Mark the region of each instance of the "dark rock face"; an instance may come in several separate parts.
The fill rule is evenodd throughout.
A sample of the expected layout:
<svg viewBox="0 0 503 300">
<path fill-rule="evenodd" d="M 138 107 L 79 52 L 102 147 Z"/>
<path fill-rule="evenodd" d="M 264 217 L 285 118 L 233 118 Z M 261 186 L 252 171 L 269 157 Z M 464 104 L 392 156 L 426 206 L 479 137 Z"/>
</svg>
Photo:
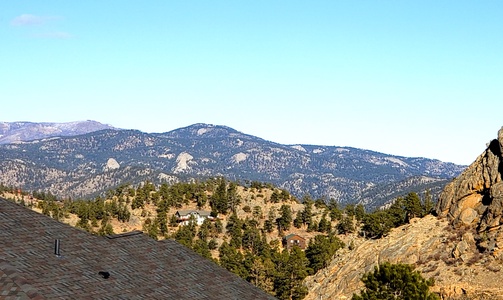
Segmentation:
<svg viewBox="0 0 503 300">
<path fill-rule="evenodd" d="M 503 158 L 502 152 L 503 144 L 503 126 L 498 133 L 498 138 L 490 142 L 486 150 L 457 178 L 446 186 L 439 198 L 436 208 L 436 213 L 440 216 L 447 217 L 453 224 L 458 226 L 462 225 L 474 227 L 478 234 L 478 245 L 481 250 L 487 250 L 496 252 L 500 249 L 503 249 L 503 230 L 500 225 L 503 225 Z"/>
</svg>

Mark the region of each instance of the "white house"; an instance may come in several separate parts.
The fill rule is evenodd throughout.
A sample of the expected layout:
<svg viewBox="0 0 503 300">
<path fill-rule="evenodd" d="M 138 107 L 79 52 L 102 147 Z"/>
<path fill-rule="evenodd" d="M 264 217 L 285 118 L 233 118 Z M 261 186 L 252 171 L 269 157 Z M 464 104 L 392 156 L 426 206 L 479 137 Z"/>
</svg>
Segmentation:
<svg viewBox="0 0 503 300">
<path fill-rule="evenodd" d="M 208 219 L 210 220 L 214 220 L 215 218 L 210 215 L 211 211 L 193 210 L 180 210 L 176 212 L 177 221 L 181 224 L 179 225 L 188 225 L 191 220 L 197 224 L 198 225 L 202 225 L 204 221 L 204 220 Z"/>
</svg>

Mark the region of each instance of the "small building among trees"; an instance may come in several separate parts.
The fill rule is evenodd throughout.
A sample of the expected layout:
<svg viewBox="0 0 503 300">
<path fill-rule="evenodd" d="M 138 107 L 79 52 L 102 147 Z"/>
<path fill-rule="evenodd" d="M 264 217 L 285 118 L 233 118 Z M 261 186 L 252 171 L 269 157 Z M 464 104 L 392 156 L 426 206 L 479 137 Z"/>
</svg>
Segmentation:
<svg viewBox="0 0 503 300">
<path fill-rule="evenodd" d="M 290 249 L 294 246 L 298 246 L 299 248 L 303 250 L 306 249 L 306 242 L 305 238 L 302 237 L 297 234 L 293 233 L 288 235 L 283 238 L 283 246 L 288 249 Z"/>
<path fill-rule="evenodd" d="M 175 213 L 177 220 L 180 224 L 181 225 L 188 225 L 191 221 L 200 226 L 207 219 L 214 220 L 215 218 L 211 216 L 211 212 L 209 211 L 197 210 L 180 210 Z"/>
</svg>

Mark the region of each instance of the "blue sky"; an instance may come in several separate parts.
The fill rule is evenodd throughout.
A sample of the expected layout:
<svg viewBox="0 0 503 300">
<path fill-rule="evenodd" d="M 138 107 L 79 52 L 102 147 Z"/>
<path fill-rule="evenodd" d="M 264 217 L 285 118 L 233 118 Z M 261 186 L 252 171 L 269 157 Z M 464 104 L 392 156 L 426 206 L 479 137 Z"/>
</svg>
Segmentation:
<svg viewBox="0 0 503 300">
<path fill-rule="evenodd" d="M 163 132 L 197 123 L 206 123 L 229 126 L 239 131 L 284 144 L 313 144 L 357 147 L 396 155 L 425 157 L 469 165 L 485 148 L 485 144 L 496 136 L 503 122 L 503 1 L 274 1 L 268 0 L 238 1 L 3 1 L 0 5 L 0 96 L 1 100 L 0 121 L 66 122 L 90 119 L 122 128 L 130 128 L 150 132 Z"/>
</svg>

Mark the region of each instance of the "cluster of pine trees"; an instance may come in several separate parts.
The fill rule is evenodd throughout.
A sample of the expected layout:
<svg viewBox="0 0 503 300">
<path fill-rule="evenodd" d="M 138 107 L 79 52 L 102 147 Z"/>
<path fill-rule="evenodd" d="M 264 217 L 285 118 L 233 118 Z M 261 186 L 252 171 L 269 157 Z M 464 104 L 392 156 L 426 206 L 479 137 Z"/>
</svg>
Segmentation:
<svg viewBox="0 0 503 300">
<path fill-rule="evenodd" d="M 363 224 L 361 228 L 361 233 L 368 238 L 380 238 L 388 234 L 391 229 L 409 223 L 410 219 L 418 217 L 423 217 L 433 212 L 434 205 L 430 194 L 427 190 L 423 200 L 421 200 L 418 194 L 413 192 L 409 193 L 404 197 L 397 198 L 388 208 L 375 211 L 364 216 L 362 220 Z"/>
</svg>

